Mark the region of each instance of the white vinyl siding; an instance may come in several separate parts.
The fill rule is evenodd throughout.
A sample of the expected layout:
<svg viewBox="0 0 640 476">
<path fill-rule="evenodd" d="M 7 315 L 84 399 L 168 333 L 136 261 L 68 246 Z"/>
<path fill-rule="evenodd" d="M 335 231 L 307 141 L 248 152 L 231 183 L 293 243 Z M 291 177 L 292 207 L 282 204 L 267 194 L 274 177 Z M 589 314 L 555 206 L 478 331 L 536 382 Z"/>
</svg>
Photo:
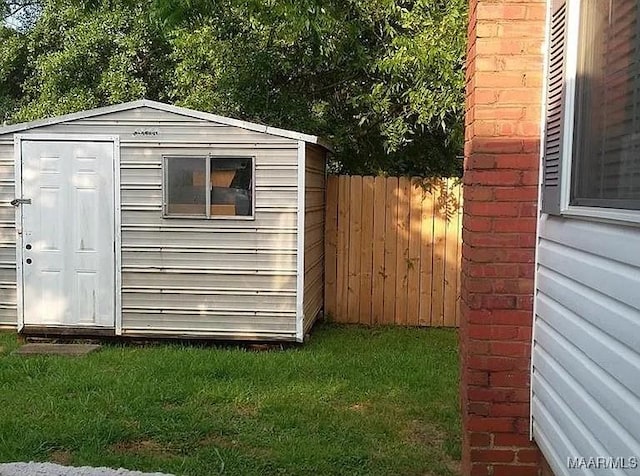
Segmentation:
<svg viewBox="0 0 640 476">
<path fill-rule="evenodd" d="M 253 131 L 147 107 L 138 108 L 34 128 L 35 133 L 104 134 L 119 135 L 121 147 L 122 257 L 122 334 L 197 335 L 249 339 L 257 338 L 294 340 L 296 335 L 297 159 L 298 140 Z M 162 157 L 186 155 L 246 156 L 255 157 L 255 220 L 211 220 L 162 218 Z M 1 209 L 8 219 L 1 221 L 0 259 L 7 254 L 6 264 L 0 264 L 0 322 L 15 326 L 15 257 L 13 209 L 8 203 L 13 197 L 13 138 L 11 133 L 0 137 Z"/>
<path fill-rule="evenodd" d="M 534 335 L 532 389 L 532 421 L 533 435 L 557 475 L 577 474 L 577 470 L 568 470 L 567 457 L 628 457 L 640 455 L 640 322 L 640 230 L 633 227 L 573 219 L 565 219 L 544 214 L 540 220 Z M 640 470 L 618 470 L 606 474 L 639 474 Z"/>
<path fill-rule="evenodd" d="M 305 260 L 304 299 L 304 319 L 303 324 L 304 334 L 308 333 L 323 306 L 324 282 L 324 208 L 325 186 L 325 153 L 323 149 L 307 144 L 306 149 L 305 210 L 306 215 L 304 240 L 305 250 L 304 256 Z"/>
</svg>

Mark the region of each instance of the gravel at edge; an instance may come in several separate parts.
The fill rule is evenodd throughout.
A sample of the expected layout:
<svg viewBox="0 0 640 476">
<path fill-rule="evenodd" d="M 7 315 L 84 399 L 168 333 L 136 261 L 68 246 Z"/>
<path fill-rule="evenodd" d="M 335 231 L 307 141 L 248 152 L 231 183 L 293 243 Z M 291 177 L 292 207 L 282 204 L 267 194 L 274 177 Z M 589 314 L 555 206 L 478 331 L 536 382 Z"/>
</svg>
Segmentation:
<svg viewBox="0 0 640 476">
<path fill-rule="evenodd" d="M 0 476 L 174 476 L 166 473 L 145 473 L 137 471 L 132 471 L 121 468 L 117 469 L 113 469 L 104 467 L 90 467 L 86 466 L 80 467 L 69 467 L 51 463 L 45 463 L 31 462 L 27 463 L 21 462 L 16 463 L 8 463 L 0 464 Z"/>
</svg>

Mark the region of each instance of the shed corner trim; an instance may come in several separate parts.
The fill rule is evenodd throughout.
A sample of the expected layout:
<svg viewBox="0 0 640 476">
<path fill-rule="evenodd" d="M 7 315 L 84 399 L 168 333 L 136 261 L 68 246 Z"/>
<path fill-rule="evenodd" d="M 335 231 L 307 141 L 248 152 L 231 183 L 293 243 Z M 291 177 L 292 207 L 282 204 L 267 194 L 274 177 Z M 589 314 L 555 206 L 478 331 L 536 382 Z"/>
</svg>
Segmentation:
<svg viewBox="0 0 640 476">
<path fill-rule="evenodd" d="M 305 195 L 306 155 L 306 145 L 304 140 L 298 140 L 297 167 L 298 178 L 297 203 L 297 233 L 296 237 L 297 241 L 297 278 L 296 283 L 297 287 L 296 296 L 296 342 L 303 342 L 304 338 L 304 278 L 305 266 L 304 262 L 305 212 L 306 212 Z"/>
</svg>

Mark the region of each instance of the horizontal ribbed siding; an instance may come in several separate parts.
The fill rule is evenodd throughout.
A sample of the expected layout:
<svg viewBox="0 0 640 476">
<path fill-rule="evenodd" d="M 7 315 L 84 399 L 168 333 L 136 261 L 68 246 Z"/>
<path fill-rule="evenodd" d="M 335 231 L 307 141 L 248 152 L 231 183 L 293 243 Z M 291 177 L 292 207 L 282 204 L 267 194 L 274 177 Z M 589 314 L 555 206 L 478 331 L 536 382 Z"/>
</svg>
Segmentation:
<svg viewBox="0 0 640 476">
<path fill-rule="evenodd" d="M 535 335 L 533 353 L 532 399 L 533 433 L 557 475 L 570 475 L 576 472 L 567 468 L 567 458 L 599 456 L 628 457 L 640 454 L 640 325 L 640 230 L 635 228 L 543 215 L 540 225 L 540 239 L 538 253 Z"/>
<path fill-rule="evenodd" d="M 119 135 L 121 144 L 122 277 L 123 334 L 205 335 L 233 338 L 295 338 L 297 203 L 297 141 L 148 108 L 140 108 L 33 129 L 32 133 L 50 133 Z M 254 220 L 166 219 L 162 217 L 162 156 L 204 156 L 208 154 L 219 156 L 238 156 L 255 157 L 255 181 L 256 207 Z M 0 325 L 4 316 L 4 306 L 14 306 L 11 324 L 15 326 L 15 254 L 13 217 L 3 201 L 0 205 L 0 226 L 6 225 L 0 240 L 0 283 L 6 283 L 0 302 Z M 0 135 L 0 200 L 11 200 L 13 196 L 13 137 Z M 154 132 L 151 136 L 136 134 L 142 130 Z M 6 257 L 6 270 L 1 264 Z"/>
<path fill-rule="evenodd" d="M 304 283 L 304 320 L 303 325 L 305 334 L 310 330 L 323 305 L 324 283 L 324 205 L 325 183 L 325 152 L 317 146 L 306 145 L 305 196 L 305 231 L 304 242 L 305 246 L 304 259 L 304 268 L 305 272 Z"/>
<path fill-rule="evenodd" d="M 16 292 L 16 272 L 15 259 L 16 255 L 15 244 L 15 209 L 9 202 L 15 197 L 14 176 L 14 154 L 12 142 L 7 144 L 0 144 L 0 327 L 15 327 L 17 323 Z"/>
</svg>

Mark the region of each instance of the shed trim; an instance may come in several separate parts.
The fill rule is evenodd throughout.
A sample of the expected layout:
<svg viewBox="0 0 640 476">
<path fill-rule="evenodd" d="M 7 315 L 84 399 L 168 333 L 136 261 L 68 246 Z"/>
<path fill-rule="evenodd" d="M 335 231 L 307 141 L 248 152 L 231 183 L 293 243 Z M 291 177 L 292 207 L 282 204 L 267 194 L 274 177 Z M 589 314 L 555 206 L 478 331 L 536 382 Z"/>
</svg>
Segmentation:
<svg viewBox="0 0 640 476">
<path fill-rule="evenodd" d="M 305 194 L 306 158 L 306 151 L 305 142 L 301 140 L 298 143 L 298 196 L 297 203 L 298 207 L 297 216 L 297 275 L 296 310 L 296 341 L 303 342 L 304 338 L 304 282 L 305 266 L 304 262 L 305 236 L 305 215 L 306 211 Z"/>
<path fill-rule="evenodd" d="M 331 146 L 325 141 L 319 137 L 298 132 L 277 128 L 203 112 L 150 100 L 143 99 L 125 103 L 97 108 L 59 116 L 6 126 L 0 128 L 0 135 L 28 130 L 34 128 L 82 119 L 144 107 L 163 111 L 231 126 L 253 131 L 315 144 L 319 145 L 332 152 Z"/>
<path fill-rule="evenodd" d="M 120 140 L 119 136 L 113 136 L 114 158 L 113 162 L 114 172 L 114 206 L 115 210 L 114 223 L 114 240 L 115 270 L 114 284 L 115 286 L 115 335 L 118 336 L 122 335 L 122 230 L 121 181 L 120 177 L 121 171 L 121 161 Z"/>
<path fill-rule="evenodd" d="M 24 329 L 24 305 L 22 288 L 23 284 L 22 250 L 24 245 L 22 231 L 22 216 L 21 207 L 16 207 L 15 212 L 16 248 L 16 293 L 17 315 L 17 321 L 18 333 Z M 21 154 L 21 141 L 22 139 L 20 135 L 14 135 L 14 155 L 15 195 L 16 198 L 22 198 L 22 177 Z"/>
</svg>

